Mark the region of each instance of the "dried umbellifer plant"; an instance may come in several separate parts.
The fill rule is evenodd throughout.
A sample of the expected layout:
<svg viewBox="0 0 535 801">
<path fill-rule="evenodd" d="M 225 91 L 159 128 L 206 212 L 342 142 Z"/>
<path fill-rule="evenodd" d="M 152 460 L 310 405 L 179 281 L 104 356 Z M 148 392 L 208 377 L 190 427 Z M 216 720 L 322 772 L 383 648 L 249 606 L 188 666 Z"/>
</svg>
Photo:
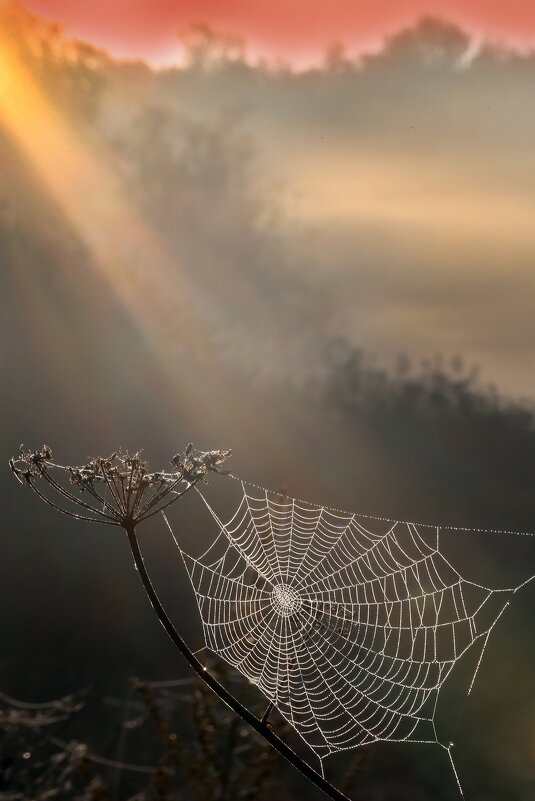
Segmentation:
<svg viewBox="0 0 535 801">
<path fill-rule="evenodd" d="M 194 450 L 190 443 L 183 455 L 177 454 L 170 460 L 170 469 L 158 472 L 150 472 L 147 464 L 138 453 L 133 454 L 116 452 L 107 457 L 95 458 L 80 466 L 64 466 L 53 462 L 51 449 L 45 446 L 35 451 L 25 451 L 22 446 L 19 457 L 10 460 L 10 467 L 19 481 L 27 484 L 47 503 L 57 510 L 79 520 L 122 527 L 126 531 L 133 530 L 141 523 L 172 505 L 200 481 L 206 481 L 206 475 L 211 472 L 224 473 L 221 466 L 231 452 L 219 450 L 205 452 Z M 45 493 L 51 488 L 60 496 L 56 502 Z"/>
<path fill-rule="evenodd" d="M 225 474 L 224 464 L 231 453 L 227 450 L 198 451 L 190 444 L 183 453 L 173 456 L 168 469 L 151 473 L 148 463 L 141 458 L 140 453 L 116 452 L 107 457 L 97 457 L 80 466 L 60 465 L 54 461 L 51 449 L 46 446 L 34 451 L 25 450 L 22 446 L 18 456 L 10 460 L 11 470 L 20 483 L 29 487 L 44 501 L 53 508 L 75 519 L 121 528 L 126 533 L 136 567 L 146 592 L 161 623 L 175 645 L 197 675 L 238 715 L 266 740 L 309 780 L 335 801 L 348 801 L 347 797 L 333 786 L 275 734 L 268 719 L 273 705 L 269 704 L 262 718 L 257 717 L 235 698 L 195 656 L 177 630 L 167 614 L 149 577 L 138 542 L 136 530 L 139 525 L 159 513 L 163 513 L 200 482 L 205 482 L 210 473 Z"/>
</svg>

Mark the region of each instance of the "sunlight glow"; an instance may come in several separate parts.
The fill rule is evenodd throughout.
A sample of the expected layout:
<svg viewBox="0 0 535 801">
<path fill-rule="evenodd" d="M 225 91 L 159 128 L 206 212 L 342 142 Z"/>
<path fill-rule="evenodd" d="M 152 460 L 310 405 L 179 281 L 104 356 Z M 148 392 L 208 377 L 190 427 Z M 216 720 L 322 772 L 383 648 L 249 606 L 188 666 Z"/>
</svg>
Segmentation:
<svg viewBox="0 0 535 801">
<path fill-rule="evenodd" d="M 93 265 L 112 292 L 120 299 L 151 347 L 155 361 L 164 362 L 168 343 L 180 344 L 192 364 L 202 364 L 208 348 L 206 333 L 202 325 L 202 306 L 210 300 L 198 297 L 184 272 L 180 272 L 121 184 L 123 179 L 113 161 L 113 154 L 100 143 L 88 142 L 49 100 L 6 36 L 0 30 L 0 120 L 60 208 L 91 255 Z M 171 389 L 186 401 L 183 382 L 173 379 Z M 189 398 L 190 411 L 196 404 Z M 83 287 L 77 286 L 77 291 L 83 293 Z"/>
<path fill-rule="evenodd" d="M 218 359 L 216 322 L 222 315 L 239 317 L 245 311 L 254 317 L 262 305 L 261 288 L 237 274 L 231 265 L 227 271 L 228 293 L 222 302 L 216 290 L 196 284 L 196 275 L 181 267 L 160 236 L 148 224 L 135 200 L 125 187 L 127 182 L 117 155 L 100 139 L 96 142 L 93 134 L 77 128 L 49 98 L 7 37 L 5 30 L 0 32 L 0 122 L 89 252 L 93 269 L 126 310 L 146 343 L 150 360 L 158 371 L 158 384 L 151 389 L 195 432 L 214 424 L 218 414 L 233 416 L 243 430 L 255 426 L 261 411 L 258 407 L 251 408 L 246 399 L 227 377 Z M 27 315 L 37 314 L 39 323 L 32 319 L 35 338 L 47 337 L 56 352 L 54 359 L 42 344 L 47 362 L 61 361 L 69 347 L 76 362 L 75 371 L 87 370 L 76 349 L 76 331 L 69 328 L 69 321 L 55 319 L 56 308 L 52 302 L 47 306 L 47 279 L 28 274 L 25 268 L 17 283 L 31 286 L 31 292 L 22 290 L 26 300 L 32 302 Z M 79 277 L 70 274 L 70 263 L 64 275 L 70 291 L 83 299 L 85 288 Z M 269 447 L 283 440 L 283 432 L 267 425 L 262 428 L 261 437 Z M 145 354 L 140 354 L 139 364 L 142 369 Z"/>
</svg>

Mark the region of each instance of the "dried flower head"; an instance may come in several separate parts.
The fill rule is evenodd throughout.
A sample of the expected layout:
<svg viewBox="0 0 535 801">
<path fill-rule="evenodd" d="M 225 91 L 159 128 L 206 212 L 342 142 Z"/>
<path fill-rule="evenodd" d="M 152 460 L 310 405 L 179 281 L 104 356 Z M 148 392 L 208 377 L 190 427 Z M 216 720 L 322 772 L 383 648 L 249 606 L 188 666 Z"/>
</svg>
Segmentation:
<svg viewBox="0 0 535 801">
<path fill-rule="evenodd" d="M 199 481 L 205 481 L 209 472 L 224 473 L 221 466 L 230 455 L 230 451 L 216 450 L 205 452 L 196 450 L 190 443 L 183 454 L 178 453 L 171 460 L 171 469 L 159 472 L 150 472 L 146 461 L 141 458 L 140 453 L 116 452 L 107 457 L 97 457 L 80 466 L 64 466 L 53 462 L 51 449 L 45 446 L 35 451 L 27 451 L 21 446 L 20 455 L 10 460 L 10 466 L 14 474 L 21 483 L 29 485 L 43 500 L 56 509 L 75 518 L 104 524 L 131 528 L 173 504 Z M 57 502 L 49 497 L 50 489 L 59 496 Z M 84 512 L 78 512 L 75 507 L 80 507 Z"/>
</svg>

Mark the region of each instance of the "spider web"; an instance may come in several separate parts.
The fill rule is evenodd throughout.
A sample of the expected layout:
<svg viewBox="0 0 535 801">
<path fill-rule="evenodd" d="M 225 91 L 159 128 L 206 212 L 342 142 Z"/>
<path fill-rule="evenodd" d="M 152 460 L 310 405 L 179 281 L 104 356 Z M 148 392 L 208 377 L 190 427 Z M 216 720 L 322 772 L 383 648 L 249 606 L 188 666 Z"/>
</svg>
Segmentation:
<svg viewBox="0 0 535 801">
<path fill-rule="evenodd" d="M 451 752 L 453 743 L 440 741 L 435 720 L 440 691 L 455 665 L 471 647 L 478 647 L 476 666 L 468 692 L 472 689 L 489 635 L 514 594 L 531 579 L 514 588 L 495 590 L 464 578 L 440 551 L 440 527 L 366 517 L 318 506 L 241 482 L 242 498 L 230 521 L 223 523 L 200 492 L 201 497 L 220 528 L 218 537 L 201 557 L 195 558 L 180 550 L 196 596 L 203 627 L 206 646 L 237 669 L 262 691 L 321 760 L 332 753 L 380 741 L 404 741 L 437 743 L 447 750 L 462 795 Z"/>
</svg>

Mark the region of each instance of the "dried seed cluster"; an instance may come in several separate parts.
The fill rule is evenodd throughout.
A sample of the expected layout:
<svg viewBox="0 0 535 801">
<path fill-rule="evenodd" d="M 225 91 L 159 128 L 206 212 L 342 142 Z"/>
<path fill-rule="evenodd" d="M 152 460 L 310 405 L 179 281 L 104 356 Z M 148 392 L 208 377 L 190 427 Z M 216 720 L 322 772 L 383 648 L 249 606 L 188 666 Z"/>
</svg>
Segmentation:
<svg viewBox="0 0 535 801">
<path fill-rule="evenodd" d="M 131 528 L 171 505 L 199 481 L 205 481 L 209 472 L 223 473 L 222 464 L 231 455 L 229 450 L 198 451 L 190 443 L 183 454 L 178 453 L 170 460 L 171 470 L 150 473 L 148 463 L 141 458 L 140 453 L 115 452 L 108 457 L 97 457 L 80 466 L 67 466 L 56 464 L 53 460 L 51 448 L 44 446 L 39 450 L 28 451 L 22 446 L 18 457 L 10 460 L 11 469 L 19 481 L 28 485 L 47 503 L 62 512 L 75 518 Z M 50 489 L 59 497 L 57 502 L 48 495 Z M 75 511 L 80 506 L 83 512 Z"/>
</svg>

